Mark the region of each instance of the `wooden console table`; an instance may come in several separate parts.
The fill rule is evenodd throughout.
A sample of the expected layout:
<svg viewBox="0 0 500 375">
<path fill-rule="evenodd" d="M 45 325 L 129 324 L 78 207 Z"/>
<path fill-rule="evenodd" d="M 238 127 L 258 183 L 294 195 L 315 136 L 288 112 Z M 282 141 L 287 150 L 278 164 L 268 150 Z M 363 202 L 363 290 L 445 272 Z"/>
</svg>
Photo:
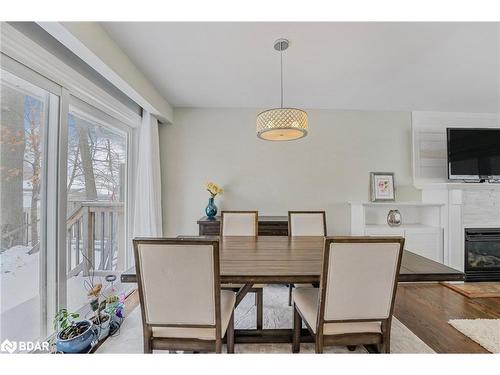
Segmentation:
<svg viewBox="0 0 500 375">
<path fill-rule="evenodd" d="M 288 216 L 259 216 L 258 221 L 258 236 L 288 236 Z M 199 226 L 199 236 L 215 236 L 220 234 L 220 216 L 217 216 L 214 220 L 209 219 L 205 216 L 198 220 L 197 223 Z"/>
</svg>

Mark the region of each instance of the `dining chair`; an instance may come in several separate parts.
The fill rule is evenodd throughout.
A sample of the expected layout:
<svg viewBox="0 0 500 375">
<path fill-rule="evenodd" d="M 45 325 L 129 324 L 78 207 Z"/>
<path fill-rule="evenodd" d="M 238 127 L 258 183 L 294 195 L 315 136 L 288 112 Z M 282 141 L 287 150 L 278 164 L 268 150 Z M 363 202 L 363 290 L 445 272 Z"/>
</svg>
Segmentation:
<svg viewBox="0 0 500 375">
<path fill-rule="evenodd" d="M 258 211 L 222 211 L 221 215 L 220 236 L 258 236 Z"/>
<path fill-rule="evenodd" d="M 327 229 L 326 226 L 326 211 L 288 211 L 288 230 L 289 236 L 326 236 Z"/>
<path fill-rule="evenodd" d="M 155 350 L 213 351 L 221 354 L 223 338 L 226 334 L 227 352 L 234 353 L 234 311 L 236 295 L 233 291 L 221 290 L 219 266 L 219 244 L 218 240 L 167 238 L 135 238 L 133 242 L 143 329 L 144 353 L 151 353 Z"/>
<path fill-rule="evenodd" d="M 316 353 L 322 353 L 324 346 L 346 345 L 351 351 L 358 345 L 377 345 L 379 352 L 389 353 L 392 316 L 404 243 L 404 238 L 398 237 L 326 237 L 325 242 L 320 288 L 297 288 L 293 290 L 294 322 L 292 352 L 296 353 L 300 351 L 300 333 L 303 320 L 314 338 Z"/>
<path fill-rule="evenodd" d="M 228 236 L 249 236 L 253 237 L 258 235 L 258 211 L 222 211 L 221 215 L 220 234 L 221 238 Z M 263 328 L 263 292 L 264 284 L 255 284 L 249 292 L 255 294 L 256 316 L 256 327 L 258 330 Z M 245 285 L 242 284 L 223 284 L 222 288 L 237 291 Z"/>
<path fill-rule="evenodd" d="M 288 234 L 290 237 L 295 236 L 326 236 L 327 232 L 326 223 L 326 211 L 288 211 Z M 309 284 L 289 284 L 289 298 L 288 303 L 290 307 L 292 304 L 292 291 L 294 287 L 312 287 L 315 285 Z"/>
</svg>

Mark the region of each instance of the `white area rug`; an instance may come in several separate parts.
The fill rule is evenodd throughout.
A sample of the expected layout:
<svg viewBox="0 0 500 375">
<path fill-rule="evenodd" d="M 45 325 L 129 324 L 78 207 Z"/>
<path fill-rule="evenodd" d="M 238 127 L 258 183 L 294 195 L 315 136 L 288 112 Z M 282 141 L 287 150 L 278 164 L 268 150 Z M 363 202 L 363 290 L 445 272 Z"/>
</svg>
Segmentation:
<svg viewBox="0 0 500 375">
<path fill-rule="evenodd" d="M 98 350 L 97 353 L 143 353 L 142 326 L 140 308 L 136 308 L 125 320 L 118 336 L 108 338 Z M 264 328 L 292 328 L 293 308 L 288 306 L 288 287 L 278 285 L 268 285 L 264 291 Z M 399 321 L 393 317 L 391 341 L 391 353 L 433 353 L 435 352 Z M 255 328 L 255 317 L 254 294 L 248 294 L 236 309 L 235 316 L 235 328 Z M 291 353 L 291 344 L 235 344 L 235 353 Z M 346 347 L 325 347 L 325 353 L 367 353 L 364 347 L 358 346 L 355 352 L 349 352 Z M 302 343 L 301 348 L 301 353 L 314 353 L 314 343 Z"/>
<path fill-rule="evenodd" d="M 470 338 L 492 353 L 500 354 L 500 319 L 454 319 L 447 322 L 452 326 L 466 336 Z"/>
</svg>

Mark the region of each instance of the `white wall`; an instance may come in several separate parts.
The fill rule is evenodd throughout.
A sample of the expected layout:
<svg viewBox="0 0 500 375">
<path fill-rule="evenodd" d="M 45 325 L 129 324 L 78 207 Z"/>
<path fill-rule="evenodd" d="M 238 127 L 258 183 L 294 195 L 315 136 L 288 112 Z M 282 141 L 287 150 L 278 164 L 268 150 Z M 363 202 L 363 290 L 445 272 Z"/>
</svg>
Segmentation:
<svg viewBox="0 0 500 375">
<path fill-rule="evenodd" d="M 255 119 L 258 109 L 216 109 L 182 108 L 175 109 L 173 125 L 160 126 L 160 148 L 162 167 L 162 194 L 164 233 L 169 236 L 184 234 L 197 234 L 198 228 L 196 222 L 203 214 L 209 196 L 202 185 L 208 180 L 224 186 L 225 193 L 215 201 L 220 209 L 259 210 L 260 215 L 285 215 L 289 209 L 327 209 L 328 234 L 348 234 L 349 227 L 348 201 L 367 201 L 369 196 L 369 171 L 394 171 L 398 200 L 420 200 L 420 192 L 411 187 L 411 114 L 407 112 L 343 111 L 327 110 L 309 110 L 310 134 L 302 140 L 290 142 L 276 143 L 259 140 L 255 133 Z"/>
</svg>

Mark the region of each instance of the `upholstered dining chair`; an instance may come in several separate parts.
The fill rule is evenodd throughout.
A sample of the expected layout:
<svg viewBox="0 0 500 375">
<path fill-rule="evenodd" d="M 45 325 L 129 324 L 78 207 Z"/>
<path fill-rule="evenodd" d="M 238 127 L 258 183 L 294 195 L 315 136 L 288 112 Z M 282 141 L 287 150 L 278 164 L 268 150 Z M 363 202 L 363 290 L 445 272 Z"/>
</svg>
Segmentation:
<svg viewBox="0 0 500 375">
<path fill-rule="evenodd" d="M 258 211 L 222 211 L 221 215 L 220 236 L 258 236 Z"/>
<path fill-rule="evenodd" d="M 326 211 L 288 211 L 288 232 L 289 236 L 327 236 L 326 217 Z M 292 306 L 292 291 L 294 287 L 312 287 L 315 285 L 309 284 L 289 284 L 289 306 Z"/>
<path fill-rule="evenodd" d="M 288 211 L 288 226 L 289 236 L 326 236 L 327 229 L 326 226 L 326 211 Z"/>
<path fill-rule="evenodd" d="M 315 340 L 316 353 L 322 353 L 324 346 L 346 345 L 351 351 L 358 345 L 378 345 L 379 352 L 389 353 L 392 316 L 404 243 L 404 238 L 398 237 L 326 237 L 320 288 L 296 288 L 293 292 L 294 316 L 294 328 L 292 350 L 295 354 L 300 351 L 300 333 L 303 319 Z"/>
<path fill-rule="evenodd" d="M 222 211 L 221 215 L 220 234 L 221 238 L 228 236 L 258 236 L 258 211 Z M 256 325 L 257 329 L 263 329 L 263 292 L 264 284 L 255 284 L 249 292 L 255 294 L 256 315 Z M 237 291 L 245 285 L 242 284 L 223 284 L 222 288 Z"/>
<path fill-rule="evenodd" d="M 227 353 L 234 353 L 234 309 L 236 296 L 233 291 L 221 290 L 219 268 L 219 241 L 200 239 L 138 238 L 133 240 L 136 269 L 143 327 L 144 353 L 150 353 L 154 350 L 214 351 L 221 354 L 223 338 L 226 334 Z"/>
</svg>

